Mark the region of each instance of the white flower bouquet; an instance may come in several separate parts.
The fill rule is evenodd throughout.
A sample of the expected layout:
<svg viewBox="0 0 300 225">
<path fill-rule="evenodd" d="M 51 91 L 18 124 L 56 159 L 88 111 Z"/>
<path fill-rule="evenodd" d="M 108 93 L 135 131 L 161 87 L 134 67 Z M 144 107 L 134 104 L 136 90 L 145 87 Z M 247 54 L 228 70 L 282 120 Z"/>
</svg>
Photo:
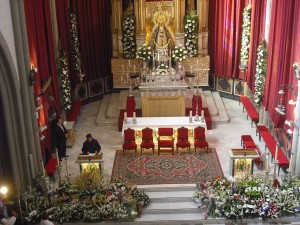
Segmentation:
<svg viewBox="0 0 300 225">
<path fill-rule="evenodd" d="M 138 48 L 137 57 L 135 58 L 143 59 L 141 60 L 146 61 L 151 60 L 152 54 L 152 50 L 151 46 L 146 46 L 146 44 L 142 44 L 144 45 Z"/>
<path fill-rule="evenodd" d="M 69 66 L 66 57 L 64 53 L 61 53 L 61 55 L 58 60 L 59 65 L 60 67 L 58 71 L 59 76 L 61 79 L 62 98 L 63 100 L 63 109 L 67 111 L 71 109 L 71 103 L 72 105 L 71 98 L 71 87 L 69 77 Z"/>
<path fill-rule="evenodd" d="M 162 75 L 166 74 L 169 68 L 168 66 L 164 64 L 160 64 L 156 69 L 156 73 L 160 74 L 161 75 Z"/>
<path fill-rule="evenodd" d="M 174 50 L 172 52 L 172 57 L 175 61 L 179 62 L 183 61 L 187 59 L 187 54 L 188 52 L 185 47 L 180 44 L 177 46 L 175 46 Z"/>
<path fill-rule="evenodd" d="M 251 18 L 251 11 L 252 7 L 250 3 L 244 10 L 243 15 L 242 35 L 242 39 L 240 55 L 240 64 L 243 65 L 247 65 L 248 63 L 249 54 L 250 42 L 250 36 Z"/>
<path fill-rule="evenodd" d="M 185 30 L 185 46 L 187 50 L 187 54 L 190 58 L 191 57 L 197 56 L 198 52 L 198 32 L 199 28 L 198 23 L 198 17 L 192 10 L 189 15 L 186 16 L 185 21 L 184 32 Z"/>
<path fill-rule="evenodd" d="M 77 17 L 75 14 L 71 13 L 70 15 L 71 31 L 70 29 L 71 35 L 72 52 L 72 56 L 74 67 L 74 68 L 76 71 L 80 71 L 81 69 L 81 58 L 80 47 L 78 31 L 77 18 Z"/>
</svg>

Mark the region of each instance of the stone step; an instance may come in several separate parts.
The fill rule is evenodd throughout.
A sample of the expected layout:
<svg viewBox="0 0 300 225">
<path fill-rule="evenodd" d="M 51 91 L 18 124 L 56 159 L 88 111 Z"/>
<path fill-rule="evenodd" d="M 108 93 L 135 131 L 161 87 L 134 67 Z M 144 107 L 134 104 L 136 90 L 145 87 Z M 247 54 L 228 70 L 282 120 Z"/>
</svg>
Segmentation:
<svg viewBox="0 0 300 225">
<path fill-rule="evenodd" d="M 172 185 L 173 184 L 169 184 L 167 185 L 138 185 L 139 188 L 144 190 L 147 192 L 173 192 L 190 191 L 195 191 L 196 189 L 196 185 L 194 184 L 181 184 L 179 187 L 178 184 Z"/>
<path fill-rule="evenodd" d="M 112 93 L 111 96 L 109 104 L 107 111 L 107 118 L 111 119 L 115 119 L 117 120 L 119 116 L 119 112 L 118 108 L 119 104 L 118 104 L 120 96 L 120 93 Z"/>
<path fill-rule="evenodd" d="M 201 212 L 199 213 L 192 213 L 184 212 L 180 213 L 172 212 L 164 214 L 148 214 L 142 215 L 144 214 L 144 210 L 141 217 L 136 219 L 135 221 L 137 222 L 142 221 L 173 221 L 169 223 L 172 224 L 182 224 L 187 225 L 200 224 L 202 223 L 198 220 L 202 220 L 204 219 Z M 199 221 L 196 223 L 194 222 Z M 173 222 L 177 221 L 176 222 L 176 223 Z"/>
<path fill-rule="evenodd" d="M 212 92 L 209 90 L 205 90 L 207 91 L 203 91 L 205 99 L 206 99 L 209 111 L 212 118 L 215 117 L 217 117 L 219 114 L 218 109 L 214 100 L 213 95 L 212 97 Z"/>
<path fill-rule="evenodd" d="M 226 109 L 222 99 L 219 93 L 220 92 L 212 92 L 212 96 L 214 100 L 216 106 L 219 113 L 218 117 L 212 117 L 212 122 L 215 123 L 229 123 L 230 119 L 229 117 Z"/>
<path fill-rule="evenodd" d="M 155 207 L 157 207 L 157 205 L 156 204 L 161 204 L 163 203 L 150 203 L 147 207 L 143 209 L 143 215 L 156 214 L 171 214 L 169 213 L 179 214 L 190 213 L 190 214 L 194 213 L 199 214 L 197 213 L 201 214 L 202 213 L 201 209 L 198 208 L 194 206 L 190 208 L 163 208 L 165 207 L 151 209 L 150 207 L 155 204 Z M 164 205 L 168 206 L 167 204 L 162 204 Z M 181 204 L 183 203 L 181 202 L 180 202 Z M 173 204 L 175 203 L 170 203 Z"/>
<path fill-rule="evenodd" d="M 112 118 L 107 118 L 107 111 L 110 103 L 111 95 L 113 94 L 107 94 L 106 96 L 105 94 L 100 105 L 97 117 L 95 123 L 97 124 L 95 125 L 108 124 L 117 124 L 117 120 L 115 118 L 111 119 Z"/>
</svg>

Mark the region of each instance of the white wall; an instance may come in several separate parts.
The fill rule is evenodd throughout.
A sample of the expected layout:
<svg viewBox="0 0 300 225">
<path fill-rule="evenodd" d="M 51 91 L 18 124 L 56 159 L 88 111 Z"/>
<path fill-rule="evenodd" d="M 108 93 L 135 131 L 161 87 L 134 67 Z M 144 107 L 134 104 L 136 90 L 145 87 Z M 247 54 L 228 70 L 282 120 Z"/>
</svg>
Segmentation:
<svg viewBox="0 0 300 225">
<path fill-rule="evenodd" d="M 10 0 L 0 0 L 0 31 L 3 35 L 6 41 L 9 48 L 14 62 L 15 68 L 18 74 L 17 62 L 16 57 L 15 42 L 13 30 L 12 19 L 10 4 Z"/>
</svg>

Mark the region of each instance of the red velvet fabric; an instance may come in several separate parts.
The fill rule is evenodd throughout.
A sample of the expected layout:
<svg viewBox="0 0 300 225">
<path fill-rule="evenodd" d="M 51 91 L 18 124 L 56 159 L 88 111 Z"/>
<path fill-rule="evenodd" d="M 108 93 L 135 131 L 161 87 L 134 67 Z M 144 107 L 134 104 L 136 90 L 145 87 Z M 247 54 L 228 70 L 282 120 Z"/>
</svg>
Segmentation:
<svg viewBox="0 0 300 225">
<path fill-rule="evenodd" d="M 266 8 L 267 0 L 252 0 L 251 3 L 252 7 L 251 16 L 250 40 L 249 59 L 248 64 L 248 68 L 245 75 L 244 79 L 247 83 L 250 89 L 254 92 L 254 87 L 256 68 L 257 53 L 257 49 L 264 35 L 265 29 L 264 31 L 265 26 Z"/>
<path fill-rule="evenodd" d="M 43 135 L 47 138 L 41 143 L 42 154 L 44 154 L 46 148 L 51 149 L 51 137 L 50 124 L 48 118 L 48 111 L 51 107 L 60 115 L 62 111 L 61 106 L 57 78 L 56 61 L 54 52 L 54 48 L 52 28 L 50 8 L 49 1 L 43 0 L 24 0 L 24 7 L 27 31 L 30 60 L 30 64 L 38 69 L 36 76 L 36 82 L 34 85 L 34 91 L 35 97 L 41 95 L 41 100 L 37 103 L 38 105 L 43 104 L 43 109 L 39 110 L 38 126 L 46 125 L 48 128 L 39 135 Z M 42 92 L 42 87 L 50 76 L 52 74 L 52 80 L 51 84 L 44 94 Z M 47 100 L 49 96 L 53 96 L 54 101 Z"/>
<path fill-rule="evenodd" d="M 239 71 L 239 67 L 240 56 L 239 58 L 241 43 L 242 21 L 242 14 L 245 7 L 248 3 L 248 0 L 243 1 L 237 0 L 209 0 L 209 33 L 210 37 L 208 41 L 208 51 L 210 56 L 211 62 L 211 68 L 210 72 L 215 74 L 219 76 L 223 76 L 235 78 L 243 78 Z"/>
<path fill-rule="evenodd" d="M 159 136 L 173 136 L 173 128 L 158 128 L 158 132 Z"/>
<path fill-rule="evenodd" d="M 135 109 L 136 105 L 134 96 L 127 96 L 126 104 L 126 108 L 127 116 L 129 117 L 133 117 L 133 112 L 134 112 L 137 110 Z"/>
<path fill-rule="evenodd" d="M 240 96 L 240 99 L 243 105 L 252 121 L 258 122 L 259 120 L 259 116 L 254 106 L 250 100 L 247 96 Z"/>
<path fill-rule="evenodd" d="M 124 131 L 124 142 L 134 142 L 135 140 L 135 130 L 129 128 L 125 130 Z"/>
<path fill-rule="evenodd" d="M 286 84 L 297 85 L 297 81 L 294 74 L 294 70 L 292 66 L 294 62 L 299 62 L 300 58 L 299 57 L 300 21 L 300 1 L 288 0 L 284 1 L 278 0 L 272 0 L 272 6 L 270 28 L 268 47 L 268 63 L 264 96 L 263 104 L 269 113 L 276 127 L 280 127 L 284 122 L 285 118 L 277 113 L 275 110 L 279 100 L 278 92 L 280 89 L 281 84 Z M 286 90 L 285 102 L 286 110 L 286 119 L 292 119 L 294 115 L 293 108 L 294 107 L 287 104 L 288 100 L 295 97 L 291 91 Z"/>
<path fill-rule="evenodd" d="M 142 140 L 148 140 L 153 141 L 153 130 L 150 128 L 144 128 L 142 131 Z"/>
<path fill-rule="evenodd" d="M 205 128 L 203 127 L 197 127 L 195 128 L 194 129 L 194 139 L 197 140 L 204 140 L 206 138 L 205 135 Z"/>
<path fill-rule="evenodd" d="M 188 129 L 183 127 L 179 128 L 178 127 L 177 134 L 178 132 L 177 139 L 180 140 L 188 140 Z"/>
<path fill-rule="evenodd" d="M 83 68 L 86 74 L 86 81 L 89 81 L 103 77 L 111 75 L 111 63 L 110 61 L 112 57 L 112 33 L 110 27 L 111 23 L 110 19 L 111 11 L 111 1 L 102 0 L 98 1 L 92 0 L 70 0 L 70 7 L 71 11 L 77 15 L 78 19 L 79 32 L 81 48 Z"/>
</svg>

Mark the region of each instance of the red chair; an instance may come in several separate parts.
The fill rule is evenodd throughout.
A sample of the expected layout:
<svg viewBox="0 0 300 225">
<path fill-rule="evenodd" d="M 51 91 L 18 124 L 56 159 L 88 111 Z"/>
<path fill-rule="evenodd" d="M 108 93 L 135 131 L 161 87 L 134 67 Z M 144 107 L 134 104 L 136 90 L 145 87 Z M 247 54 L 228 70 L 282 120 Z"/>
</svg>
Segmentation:
<svg viewBox="0 0 300 225">
<path fill-rule="evenodd" d="M 159 156 L 160 152 L 171 152 L 174 156 L 174 143 L 173 128 L 158 128 L 158 135 L 159 135 L 157 139 L 158 141 L 158 154 Z M 169 149 L 162 150 L 160 149 L 163 148 L 167 148 Z"/>
<path fill-rule="evenodd" d="M 206 140 L 205 133 L 205 128 L 200 126 L 195 128 L 194 129 L 194 138 L 195 154 L 197 149 L 198 148 L 202 148 L 206 149 L 206 152 L 208 152 L 208 144 Z"/>
<path fill-rule="evenodd" d="M 188 129 L 184 127 L 180 127 L 182 128 L 178 128 L 177 133 L 178 133 L 176 146 L 177 150 L 177 155 L 178 153 L 178 149 L 181 148 L 187 148 L 189 151 L 190 154 L 190 145 L 191 145 L 189 141 L 188 140 Z"/>
<path fill-rule="evenodd" d="M 154 155 L 154 145 L 155 147 L 153 140 L 153 131 L 152 129 L 147 127 L 142 130 L 142 141 L 140 146 L 141 150 L 141 154 L 142 156 L 142 151 L 145 149 L 150 149 L 151 147 Z"/>
<path fill-rule="evenodd" d="M 126 150 L 135 150 L 135 154 L 137 151 L 137 145 L 135 141 L 135 130 L 134 130 L 130 128 L 129 128 L 125 130 L 124 131 L 124 139 L 123 148 L 123 152 L 124 154 Z"/>
</svg>

